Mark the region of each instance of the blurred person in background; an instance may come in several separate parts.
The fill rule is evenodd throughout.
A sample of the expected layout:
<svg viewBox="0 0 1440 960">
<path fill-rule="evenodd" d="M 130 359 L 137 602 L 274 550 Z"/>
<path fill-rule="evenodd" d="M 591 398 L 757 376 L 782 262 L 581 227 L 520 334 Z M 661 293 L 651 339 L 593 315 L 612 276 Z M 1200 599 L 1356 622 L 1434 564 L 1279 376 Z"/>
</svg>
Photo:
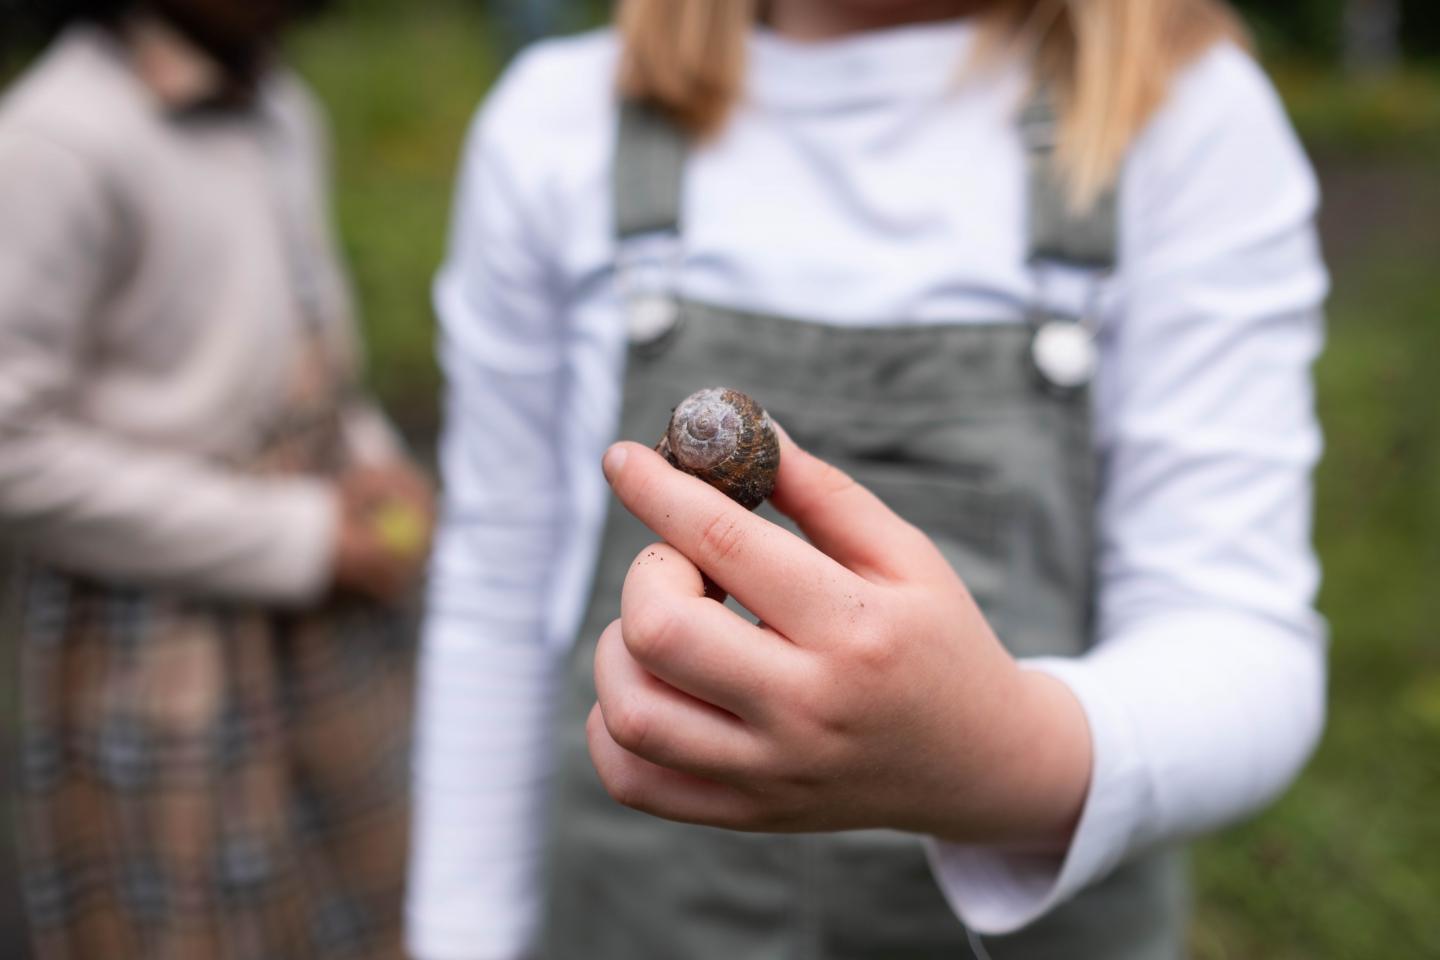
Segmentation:
<svg viewBox="0 0 1440 960">
<path fill-rule="evenodd" d="M 66 11 L 67 27 L 0 103 L 0 535 L 18 542 L 26 558 L 21 615 L 22 758 L 19 791 L 23 885 L 38 958 L 397 958 L 405 849 L 409 629 L 401 607 L 425 556 L 432 507 L 428 485 L 359 383 L 356 326 L 329 225 L 327 156 L 318 104 L 274 56 L 279 31 L 310 4 L 294 0 L 89 0 Z"/>
<path fill-rule="evenodd" d="M 1272 88 L 1246 51 L 1234 14 L 1214 0 L 624 0 L 617 30 L 540 45 L 518 61 L 480 110 L 465 157 L 450 256 L 436 285 L 450 395 L 444 454 L 448 510 L 438 542 L 422 663 L 410 944 L 422 960 L 569 960 L 768 957 L 1167 960 L 1183 955 L 1187 914 L 1181 841 L 1259 809 L 1287 788 L 1315 746 L 1325 714 L 1325 631 L 1313 607 L 1318 571 L 1309 541 L 1311 474 L 1320 446 L 1310 387 L 1328 281 L 1315 238 L 1316 181 Z M 660 436 L 673 406 L 694 389 L 721 384 L 752 392 L 788 431 L 774 503 L 810 543 L 670 467 L 646 445 Z M 706 598 L 702 570 L 763 623 Z M 626 509 L 606 512 L 606 478 Z"/>
</svg>

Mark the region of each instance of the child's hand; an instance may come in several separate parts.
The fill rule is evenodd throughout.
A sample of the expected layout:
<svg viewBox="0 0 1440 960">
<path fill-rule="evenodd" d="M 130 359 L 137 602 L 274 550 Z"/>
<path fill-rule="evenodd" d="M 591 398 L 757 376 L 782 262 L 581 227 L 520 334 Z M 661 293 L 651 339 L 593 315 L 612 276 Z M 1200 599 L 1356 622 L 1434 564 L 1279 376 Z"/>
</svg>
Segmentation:
<svg viewBox="0 0 1440 960">
<path fill-rule="evenodd" d="M 400 603 L 413 589 L 426 561 L 434 522 L 433 494 L 424 476 L 408 464 L 397 462 L 377 467 L 358 467 L 347 472 L 337 481 L 341 520 L 336 535 L 334 579 L 337 587 L 386 604 Z"/>
<path fill-rule="evenodd" d="M 838 470 L 800 450 L 786 438 L 774 504 L 802 528 L 810 543 L 748 512 L 638 444 L 620 444 L 606 455 L 606 473 L 621 502 L 667 542 L 642 551 L 625 579 L 621 616 L 599 640 L 595 669 L 599 701 L 587 724 L 591 754 L 604 785 L 619 802 L 657 816 L 742 830 L 783 832 L 893 827 L 959 841 L 1064 848 L 1082 809 L 1091 763 L 1089 732 L 1080 704 L 1060 681 L 1020 669 L 996 639 L 962 583 L 927 537 Z M 701 569 L 764 621 L 757 626 L 704 596 Z"/>
</svg>

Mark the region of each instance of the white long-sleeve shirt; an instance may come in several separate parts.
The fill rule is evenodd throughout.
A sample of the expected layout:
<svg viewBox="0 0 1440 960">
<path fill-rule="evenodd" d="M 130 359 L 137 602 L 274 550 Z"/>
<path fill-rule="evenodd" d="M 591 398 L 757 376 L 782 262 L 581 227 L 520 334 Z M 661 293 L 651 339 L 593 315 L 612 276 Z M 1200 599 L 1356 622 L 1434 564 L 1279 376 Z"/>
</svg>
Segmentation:
<svg viewBox="0 0 1440 960">
<path fill-rule="evenodd" d="M 1098 642 L 1086 657 L 1028 663 L 1067 682 L 1084 705 L 1094 740 L 1095 766 L 1083 818 L 1064 857 L 1041 858 L 931 843 L 936 877 L 960 916 L 982 934 L 1020 928 L 1146 845 L 1215 828 L 1263 805 L 1289 783 L 1311 751 L 1324 721 L 1324 630 L 1312 607 L 1318 573 L 1309 544 L 1310 472 L 1320 448 L 1308 372 L 1322 342 L 1320 307 L 1328 284 L 1313 229 L 1316 182 L 1270 86 L 1246 54 L 1222 45 L 1188 68 L 1134 148 L 1121 185 L 1121 267 L 1102 289 L 1102 359 L 1094 400 L 1104 487 L 1099 501 Z M 627 338 L 614 284 L 610 174 L 616 124 L 616 38 L 607 32 L 541 45 L 513 67 L 478 115 L 465 155 L 450 255 L 435 287 L 450 394 L 443 454 L 447 504 L 435 564 L 422 668 L 410 944 L 422 960 L 513 960 L 533 938 L 538 917 L 549 721 L 559 664 L 574 643 L 593 569 L 608 494 L 598 465 L 617 428 Z M 980 75 L 962 72 L 974 27 L 954 22 L 802 46 L 761 32 L 751 40 L 748 94 L 724 134 L 695 152 L 685 179 L 683 293 L 713 303 L 852 325 L 1015 321 L 1038 296 L 1074 303 L 1085 286 L 1063 272 L 1042 283 L 1025 264 L 1026 178 L 1014 116 L 1025 90 L 1021 67 Z"/>
</svg>

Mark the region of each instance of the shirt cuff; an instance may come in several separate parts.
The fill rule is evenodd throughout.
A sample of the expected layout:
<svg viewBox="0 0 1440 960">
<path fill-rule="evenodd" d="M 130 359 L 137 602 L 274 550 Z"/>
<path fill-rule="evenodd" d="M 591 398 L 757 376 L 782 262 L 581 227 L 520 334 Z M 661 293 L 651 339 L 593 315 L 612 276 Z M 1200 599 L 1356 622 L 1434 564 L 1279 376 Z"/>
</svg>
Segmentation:
<svg viewBox="0 0 1440 960">
<path fill-rule="evenodd" d="M 1036 659 L 1023 661 L 1024 668 L 1044 672 L 1067 684 L 1082 704 L 1090 727 L 1094 754 L 1092 774 L 1082 815 L 1068 850 L 1062 855 L 1038 855 L 930 840 L 926 843 L 934 875 L 957 916 L 976 933 L 989 936 L 1012 934 L 1037 920 L 1113 870 L 1133 848 L 1136 829 L 1153 799 L 1141 765 L 1138 739 L 1122 707 L 1107 692 L 1084 661 L 1064 659 Z"/>
<path fill-rule="evenodd" d="M 535 939 L 538 923 L 523 921 L 507 926 L 478 931 L 472 927 L 460 928 L 436 922 L 412 910 L 408 915 L 405 945 L 409 956 L 417 960 L 526 960 L 534 955 L 524 945 Z"/>
<path fill-rule="evenodd" d="M 324 481 L 305 478 L 286 478 L 257 499 L 262 515 L 255 517 L 257 526 L 271 534 L 266 548 L 254 557 L 254 563 L 236 575 L 251 581 L 240 585 L 245 592 L 271 599 L 280 605 L 305 606 L 317 600 L 331 584 L 336 535 L 340 519 L 337 499 L 331 486 Z"/>
<path fill-rule="evenodd" d="M 376 405 L 364 400 L 358 400 L 347 407 L 343 415 L 343 426 L 346 450 L 351 462 L 359 465 L 377 467 L 406 459 L 407 455 L 403 441 L 390 422 Z"/>
</svg>

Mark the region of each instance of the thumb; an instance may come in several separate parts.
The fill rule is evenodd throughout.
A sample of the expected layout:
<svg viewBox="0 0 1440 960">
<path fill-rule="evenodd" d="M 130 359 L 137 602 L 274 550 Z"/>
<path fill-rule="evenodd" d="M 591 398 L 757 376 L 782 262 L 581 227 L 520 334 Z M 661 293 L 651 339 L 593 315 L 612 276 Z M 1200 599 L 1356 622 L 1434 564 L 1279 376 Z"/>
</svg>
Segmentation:
<svg viewBox="0 0 1440 960">
<path fill-rule="evenodd" d="M 925 569 L 938 552 L 931 541 L 920 530 L 898 516 L 875 495 L 837 467 L 801 449 L 777 423 L 781 446 L 780 465 L 771 504 L 796 523 L 814 547 L 868 580 L 907 580 Z"/>
</svg>

